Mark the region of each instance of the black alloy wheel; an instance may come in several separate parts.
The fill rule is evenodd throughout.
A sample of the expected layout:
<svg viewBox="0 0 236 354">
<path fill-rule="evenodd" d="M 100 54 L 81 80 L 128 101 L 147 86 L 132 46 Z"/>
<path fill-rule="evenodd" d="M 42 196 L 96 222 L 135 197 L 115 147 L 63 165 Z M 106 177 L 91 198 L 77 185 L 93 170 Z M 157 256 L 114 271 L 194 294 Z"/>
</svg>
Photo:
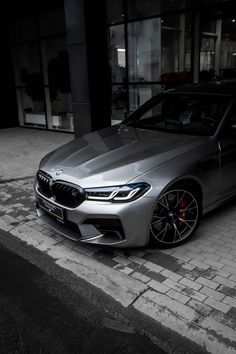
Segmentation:
<svg viewBox="0 0 236 354">
<path fill-rule="evenodd" d="M 193 235 L 197 228 L 201 214 L 200 209 L 200 203 L 199 198 L 195 191 L 192 191 L 184 186 L 176 186 L 172 189 L 170 189 L 160 196 L 153 214 L 150 226 L 150 232 L 152 241 L 157 245 L 164 247 L 173 247 L 181 244 L 189 239 Z"/>
</svg>

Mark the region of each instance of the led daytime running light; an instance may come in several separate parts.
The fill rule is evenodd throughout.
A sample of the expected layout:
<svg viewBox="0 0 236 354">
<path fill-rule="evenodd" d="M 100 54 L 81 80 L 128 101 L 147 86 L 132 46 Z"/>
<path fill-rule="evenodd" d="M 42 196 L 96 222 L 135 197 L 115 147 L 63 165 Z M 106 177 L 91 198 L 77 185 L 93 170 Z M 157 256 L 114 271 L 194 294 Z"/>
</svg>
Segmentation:
<svg viewBox="0 0 236 354">
<path fill-rule="evenodd" d="M 107 201 L 114 202 L 130 201 L 136 199 L 140 196 L 144 194 L 150 187 L 151 186 L 146 183 L 133 183 L 135 184 L 130 184 L 121 186 L 101 187 L 93 188 L 89 188 L 85 190 L 86 194 L 86 199 L 89 200 Z"/>
</svg>

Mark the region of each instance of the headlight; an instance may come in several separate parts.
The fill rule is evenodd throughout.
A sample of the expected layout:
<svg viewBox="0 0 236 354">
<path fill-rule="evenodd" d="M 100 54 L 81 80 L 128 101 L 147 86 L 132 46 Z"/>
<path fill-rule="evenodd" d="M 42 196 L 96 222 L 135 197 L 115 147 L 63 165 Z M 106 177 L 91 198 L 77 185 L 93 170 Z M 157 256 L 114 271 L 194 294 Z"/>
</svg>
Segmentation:
<svg viewBox="0 0 236 354">
<path fill-rule="evenodd" d="M 132 201 L 139 198 L 140 197 L 150 189 L 150 185 L 146 183 L 132 183 L 134 184 L 129 184 L 121 186 L 102 187 L 85 189 L 85 198 L 88 200 L 95 200 L 115 202 L 127 202 Z"/>
</svg>

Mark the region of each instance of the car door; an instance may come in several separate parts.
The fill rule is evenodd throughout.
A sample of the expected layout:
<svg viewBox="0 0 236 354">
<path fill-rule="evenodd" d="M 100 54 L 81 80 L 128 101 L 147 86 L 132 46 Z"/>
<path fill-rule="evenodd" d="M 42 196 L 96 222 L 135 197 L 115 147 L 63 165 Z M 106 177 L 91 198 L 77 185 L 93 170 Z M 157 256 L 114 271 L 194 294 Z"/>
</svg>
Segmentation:
<svg viewBox="0 0 236 354">
<path fill-rule="evenodd" d="M 221 191 L 221 198 L 225 198 L 230 197 L 236 194 L 236 103 L 234 103 L 226 119 L 225 125 L 222 129 L 219 139 L 220 159 L 220 169 Z"/>
</svg>

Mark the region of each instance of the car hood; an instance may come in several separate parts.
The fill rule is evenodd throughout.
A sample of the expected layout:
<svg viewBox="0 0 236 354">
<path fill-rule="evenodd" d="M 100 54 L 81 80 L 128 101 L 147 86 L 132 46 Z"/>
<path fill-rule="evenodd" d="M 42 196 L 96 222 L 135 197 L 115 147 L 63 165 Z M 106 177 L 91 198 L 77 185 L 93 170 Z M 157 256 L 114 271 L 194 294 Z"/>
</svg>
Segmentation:
<svg viewBox="0 0 236 354">
<path fill-rule="evenodd" d="M 149 170 L 154 168 L 168 161 L 198 148 L 202 146 L 207 137 L 203 137 L 140 129 L 135 128 L 122 125 L 118 125 L 95 132 L 90 133 L 74 140 L 45 156 L 45 158 L 41 161 L 40 168 L 52 175 L 54 179 L 67 180 L 73 183 L 79 183 L 83 187 L 104 186 L 124 184 Z M 59 169 L 63 170 L 60 175 L 55 174 Z"/>
</svg>

